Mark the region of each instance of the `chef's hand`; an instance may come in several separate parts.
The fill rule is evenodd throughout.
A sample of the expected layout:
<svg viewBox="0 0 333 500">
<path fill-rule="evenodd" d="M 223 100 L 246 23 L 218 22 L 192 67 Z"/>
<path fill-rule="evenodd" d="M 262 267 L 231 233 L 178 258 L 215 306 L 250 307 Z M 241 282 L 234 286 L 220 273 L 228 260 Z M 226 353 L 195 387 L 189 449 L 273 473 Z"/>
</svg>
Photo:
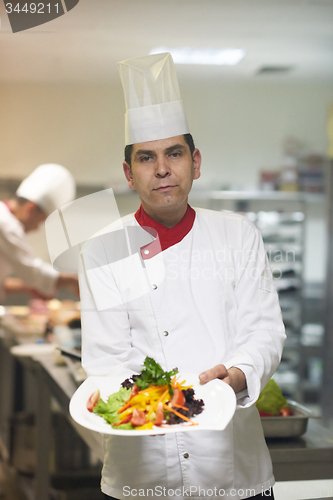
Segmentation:
<svg viewBox="0 0 333 500">
<path fill-rule="evenodd" d="M 46 295 L 41 292 L 33 287 L 29 285 L 19 278 L 10 277 L 5 279 L 4 285 L 4 289 L 6 294 L 26 294 L 31 296 L 37 298 L 44 300 L 50 300 L 55 295 Z"/>
<path fill-rule="evenodd" d="M 69 289 L 77 296 L 79 296 L 79 292 L 78 277 L 76 274 L 68 273 L 60 273 L 57 281 L 56 286 L 57 289 L 61 288 L 65 288 Z"/>
<path fill-rule="evenodd" d="M 228 371 L 224 365 L 221 364 L 216 366 L 201 373 L 199 376 L 201 383 L 206 383 L 212 380 L 217 378 L 222 380 L 228 384 L 232 387 L 235 393 L 237 393 L 247 388 L 245 375 L 239 368 L 231 367 Z"/>
</svg>

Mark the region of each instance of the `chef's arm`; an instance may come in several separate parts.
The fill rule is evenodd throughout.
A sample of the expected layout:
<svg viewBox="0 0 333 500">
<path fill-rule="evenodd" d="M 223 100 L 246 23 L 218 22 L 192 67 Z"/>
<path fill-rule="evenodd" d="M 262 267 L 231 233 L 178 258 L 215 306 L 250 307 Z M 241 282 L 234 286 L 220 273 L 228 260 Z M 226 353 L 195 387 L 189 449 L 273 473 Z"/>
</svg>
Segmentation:
<svg viewBox="0 0 333 500">
<path fill-rule="evenodd" d="M 44 300 L 49 300 L 55 297 L 55 293 L 43 293 L 35 287 L 28 284 L 20 278 L 11 277 L 5 279 L 4 286 L 4 291 L 6 295 L 12 295 L 25 294 L 36 298 L 40 298 Z M 76 274 L 60 273 L 56 281 L 55 286 L 56 289 L 60 289 L 65 288 L 70 290 L 77 296 L 79 296 L 79 291 L 78 278 Z"/>
<path fill-rule="evenodd" d="M 221 360 L 222 365 L 206 370 L 207 378 L 221 378 L 232 386 L 237 394 L 237 403 L 239 407 L 247 407 L 253 405 L 263 388 L 276 370 L 281 358 L 285 335 L 279 303 L 263 242 L 259 231 L 248 219 L 242 219 L 242 243 L 235 253 L 239 259 L 235 262 L 236 276 L 234 287 L 235 299 L 237 304 L 236 321 L 236 334 L 229 339 L 229 357 Z"/>
<path fill-rule="evenodd" d="M 68 273 L 60 273 L 53 268 L 52 265 L 44 261 L 36 256 L 26 240 L 23 230 L 20 236 L 9 227 L 2 227 L 0 233 L 1 253 L 10 263 L 16 278 L 9 278 L 9 280 L 5 285 L 5 293 L 9 294 L 18 293 L 25 293 L 47 299 L 55 296 L 57 288 L 68 288 L 78 296 L 78 279 L 77 275 Z"/>
<path fill-rule="evenodd" d="M 199 376 L 201 383 L 206 383 L 214 379 L 220 379 L 230 385 L 236 394 L 239 393 L 247 388 L 246 377 L 243 371 L 236 367 L 232 367 L 228 369 L 224 365 L 220 364 L 212 368 L 202 372 Z"/>
<path fill-rule="evenodd" d="M 78 277 L 76 274 L 66 273 L 59 273 L 58 280 L 57 278 L 56 284 L 56 288 L 58 289 L 65 288 L 70 290 L 77 296 L 79 296 L 79 290 Z"/>
<path fill-rule="evenodd" d="M 50 264 L 37 257 L 28 243 L 27 243 L 23 228 L 21 234 L 9 226 L 1 227 L 0 234 L 0 238 L 1 254 L 4 259 L 8 261 L 15 277 L 19 279 L 33 289 L 38 290 L 39 293 L 48 297 L 55 295 L 56 288 L 56 284 L 59 274 Z M 8 292 L 11 293 L 15 289 L 15 284 L 8 282 Z M 16 287 L 20 284 L 17 282 Z"/>
<path fill-rule="evenodd" d="M 231 367 L 237 367 L 245 373 L 247 389 L 237 393 L 237 402 L 240 407 L 246 407 L 255 403 L 261 391 L 275 371 L 280 361 L 285 338 L 285 334 L 279 302 L 268 260 L 260 232 L 248 219 L 242 219 L 242 240 L 236 268 L 237 272 L 234 288 L 235 298 L 237 304 L 236 321 L 236 332 L 233 338 L 229 339 L 230 351 L 229 358 L 220 360 L 229 371 Z"/>
<path fill-rule="evenodd" d="M 48 300 L 53 297 L 50 295 L 45 295 L 35 288 L 30 286 L 22 280 L 18 278 L 14 278 L 10 277 L 5 280 L 4 285 L 4 291 L 6 295 L 10 295 L 25 294 L 31 296 L 35 298 L 39 298 L 44 300 Z"/>
</svg>

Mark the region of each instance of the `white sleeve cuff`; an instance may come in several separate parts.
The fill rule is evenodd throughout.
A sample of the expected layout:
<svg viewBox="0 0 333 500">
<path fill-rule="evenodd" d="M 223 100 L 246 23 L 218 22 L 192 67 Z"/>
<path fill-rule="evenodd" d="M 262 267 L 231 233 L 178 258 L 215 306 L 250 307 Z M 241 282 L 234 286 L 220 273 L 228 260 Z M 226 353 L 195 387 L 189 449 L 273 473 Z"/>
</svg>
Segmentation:
<svg viewBox="0 0 333 500">
<path fill-rule="evenodd" d="M 260 380 L 259 375 L 255 367 L 246 360 L 239 357 L 230 359 L 225 365 L 227 369 L 235 367 L 241 370 L 244 374 L 246 378 L 247 388 L 244 390 L 236 394 L 237 404 L 237 408 L 245 408 L 250 406 L 254 404 L 258 398 L 260 393 Z"/>
</svg>

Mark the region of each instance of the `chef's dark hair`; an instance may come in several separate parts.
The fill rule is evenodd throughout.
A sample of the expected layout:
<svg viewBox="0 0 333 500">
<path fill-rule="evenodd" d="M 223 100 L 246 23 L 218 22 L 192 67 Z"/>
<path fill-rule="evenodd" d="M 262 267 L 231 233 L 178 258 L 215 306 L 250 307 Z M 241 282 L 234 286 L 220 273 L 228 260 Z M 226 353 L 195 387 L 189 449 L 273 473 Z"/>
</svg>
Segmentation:
<svg viewBox="0 0 333 500">
<path fill-rule="evenodd" d="M 16 200 L 17 204 L 21 206 L 28 202 L 29 202 L 29 200 L 23 197 L 21 197 L 15 194 L 13 198 L 14 199 Z M 43 211 L 39 206 L 35 203 L 39 211 Z"/>
<path fill-rule="evenodd" d="M 188 144 L 192 158 L 195 148 L 195 146 L 194 141 L 192 136 L 189 132 L 188 134 L 183 134 L 184 139 L 187 144 Z M 131 167 L 131 157 L 133 150 L 133 144 L 125 146 L 124 155 L 126 163 Z"/>
</svg>

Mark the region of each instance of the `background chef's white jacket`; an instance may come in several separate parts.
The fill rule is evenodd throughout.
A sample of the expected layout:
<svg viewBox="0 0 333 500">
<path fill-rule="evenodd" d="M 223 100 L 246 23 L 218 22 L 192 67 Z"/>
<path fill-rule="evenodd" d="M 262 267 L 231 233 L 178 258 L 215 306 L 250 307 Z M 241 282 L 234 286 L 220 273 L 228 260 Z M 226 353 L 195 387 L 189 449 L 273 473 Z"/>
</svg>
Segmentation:
<svg viewBox="0 0 333 500">
<path fill-rule="evenodd" d="M 196 209 L 196 217 L 191 231 L 179 242 L 150 259 L 143 262 L 138 252 L 114 262 L 108 257 L 113 231 L 121 229 L 121 225 L 114 225 L 105 231 L 103 238 L 96 238 L 84 246 L 81 256 L 80 282 L 83 344 L 83 367 L 88 375 L 109 375 L 118 369 L 126 377 L 141 370 L 145 356 L 151 356 L 167 370 L 177 367 L 180 371 L 199 373 L 222 362 L 226 367 L 237 366 L 245 372 L 248 389 L 237 395 L 237 410 L 233 419 L 224 431 L 167 434 L 154 437 L 122 437 L 111 435 L 105 438 L 105 458 L 102 476 L 102 491 L 111 496 L 124 499 L 129 489 L 154 489 L 158 498 L 158 486 L 170 489 L 185 488 L 174 493 L 175 498 L 186 498 L 188 491 L 193 498 L 221 498 L 221 494 L 212 494 L 211 488 L 221 489 L 237 500 L 260 493 L 274 484 L 271 461 L 265 442 L 258 412 L 254 404 L 261 390 L 275 371 L 280 361 L 285 336 L 278 299 L 261 236 L 258 230 L 250 221 L 239 215 Z M 125 230 L 139 225 L 132 214 L 121 220 Z M 170 490 L 163 498 L 173 497 Z"/>
<path fill-rule="evenodd" d="M 27 242 L 23 226 L 4 203 L 0 201 L 0 301 L 4 295 L 4 282 L 7 277 L 13 274 L 23 280 L 30 286 L 35 288 L 46 295 L 52 295 L 55 290 L 55 286 L 59 273 L 52 268 L 51 264 L 46 263 L 36 256 Z"/>
</svg>

